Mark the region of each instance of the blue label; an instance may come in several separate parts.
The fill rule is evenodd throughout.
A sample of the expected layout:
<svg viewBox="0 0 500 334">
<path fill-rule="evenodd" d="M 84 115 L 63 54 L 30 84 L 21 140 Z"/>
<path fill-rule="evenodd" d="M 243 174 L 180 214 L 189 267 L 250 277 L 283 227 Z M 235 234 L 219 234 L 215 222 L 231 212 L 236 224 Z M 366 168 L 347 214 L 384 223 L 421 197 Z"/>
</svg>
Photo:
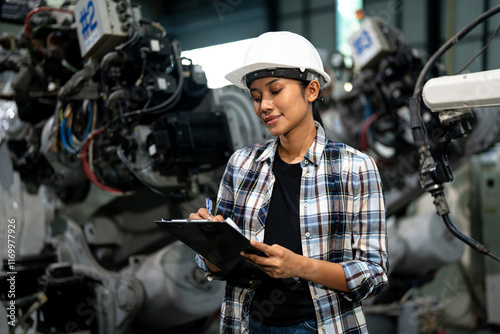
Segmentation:
<svg viewBox="0 0 500 334">
<path fill-rule="evenodd" d="M 98 23 L 95 19 L 95 9 L 94 2 L 91 0 L 87 3 L 86 9 L 85 6 L 80 12 L 80 22 L 82 34 L 84 40 L 88 38 L 91 32 L 92 32 L 97 28 L 98 24 Z"/>
<path fill-rule="evenodd" d="M 373 41 L 370 36 L 367 30 L 363 29 L 360 34 L 353 42 L 354 50 L 356 54 L 356 55 L 360 55 L 364 50 L 368 49 L 373 45 Z"/>
</svg>

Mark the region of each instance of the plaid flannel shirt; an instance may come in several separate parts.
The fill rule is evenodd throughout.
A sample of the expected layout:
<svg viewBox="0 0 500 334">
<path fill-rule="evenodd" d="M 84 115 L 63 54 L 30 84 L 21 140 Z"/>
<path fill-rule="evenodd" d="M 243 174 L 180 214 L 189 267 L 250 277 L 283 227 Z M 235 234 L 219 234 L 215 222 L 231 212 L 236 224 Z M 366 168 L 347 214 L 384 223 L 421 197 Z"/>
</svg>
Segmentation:
<svg viewBox="0 0 500 334">
<path fill-rule="evenodd" d="M 303 255 L 311 258 L 342 264 L 350 293 L 343 293 L 313 282 L 308 282 L 316 312 L 319 333 L 368 333 L 362 308 L 361 301 L 382 291 L 387 285 L 388 260 L 385 217 L 386 213 L 381 180 L 376 166 L 372 158 L 346 145 L 328 140 L 322 127 L 317 123 L 317 136 L 301 162 L 302 172 L 300 200 L 300 226 Z M 219 188 L 217 204 L 217 214 L 232 218 L 246 237 L 262 242 L 264 238 L 264 229 L 273 189 L 274 179 L 272 167 L 279 139 L 275 139 L 266 143 L 253 145 L 236 151 L 229 160 Z M 227 283 L 221 311 L 221 333 L 248 333 L 249 311 L 254 287 L 241 288 Z M 197 258 L 198 263 L 209 279 L 224 279 L 224 273 L 211 274 L 201 259 Z"/>
</svg>

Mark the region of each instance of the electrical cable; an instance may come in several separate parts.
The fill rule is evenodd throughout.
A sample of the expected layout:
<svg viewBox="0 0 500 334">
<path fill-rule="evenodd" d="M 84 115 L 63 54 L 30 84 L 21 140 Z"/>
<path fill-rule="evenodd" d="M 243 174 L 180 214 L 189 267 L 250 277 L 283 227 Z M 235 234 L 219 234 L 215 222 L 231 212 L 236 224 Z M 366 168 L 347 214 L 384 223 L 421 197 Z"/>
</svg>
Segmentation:
<svg viewBox="0 0 500 334">
<path fill-rule="evenodd" d="M 73 136 L 72 129 L 73 123 L 74 113 L 71 113 L 67 118 L 62 121 L 64 121 L 69 118 L 69 125 L 66 129 L 66 126 L 65 128 L 67 132 L 67 136 L 68 144 L 77 151 L 79 151 L 80 148 L 75 145 L 73 141 Z"/>
<path fill-rule="evenodd" d="M 141 85 L 144 77 L 146 66 L 147 60 L 147 56 L 146 52 L 150 52 L 151 51 L 147 48 L 144 48 L 144 47 L 140 49 L 141 56 L 143 60 L 142 64 L 141 73 L 136 81 L 135 86 L 137 87 Z"/>
<path fill-rule="evenodd" d="M 30 41 L 30 42 L 36 50 L 40 52 L 41 54 L 46 55 L 47 52 L 38 44 L 34 38 L 31 31 L 30 22 L 31 17 L 35 14 L 40 12 L 47 11 L 57 11 L 66 13 L 74 15 L 73 14 L 75 13 L 71 10 L 61 8 L 49 7 L 37 7 L 39 8 L 35 8 L 28 13 L 25 19 L 25 31 Z"/>
<path fill-rule="evenodd" d="M 70 144 L 67 138 L 67 135 L 71 136 L 71 134 L 70 133 L 66 134 L 66 127 L 67 119 L 63 117 L 60 128 L 60 135 L 62 144 L 65 150 L 73 154 L 77 154 L 79 150 Z"/>
<path fill-rule="evenodd" d="M 453 74 L 456 75 L 462 72 L 470 66 L 480 55 L 484 52 L 500 29 L 500 24 L 495 31 L 490 37 L 488 41 L 478 53 L 461 69 L 458 71 Z"/>
<path fill-rule="evenodd" d="M 66 59 L 62 59 L 61 61 L 61 65 L 65 68 L 72 72 L 73 73 L 79 72 L 78 71 L 78 69 L 70 64 Z"/>
<path fill-rule="evenodd" d="M 82 167 L 87 178 L 98 187 L 113 194 L 122 195 L 127 195 L 122 190 L 107 186 L 101 183 L 93 171 L 92 155 L 88 156 L 89 146 L 91 152 L 93 146 L 90 145 L 96 137 L 113 126 L 118 121 L 125 118 L 135 116 L 139 116 L 143 113 L 152 113 L 163 112 L 174 106 L 180 98 L 184 82 L 183 69 L 180 54 L 180 46 L 178 41 L 173 41 L 172 46 L 178 70 L 179 79 L 176 89 L 170 98 L 161 104 L 148 108 L 150 99 L 141 110 L 137 110 L 125 113 L 114 117 L 109 123 L 88 135 L 83 142 L 81 149 L 80 158 L 82 163 Z M 143 185 L 153 192 L 159 195 L 169 197 L 174 197 L 174 195 L 164 193 L 152 187 L 140 177 L 135 170 L 131 167 L 129 162 L 123 154 L 120 146 L 117 150 L 117 154 L 124 165 Z M 119 50 L 135 42 L 139 35 L 136 29 L 134 36 L 124 44 L 117 48 Z M 87 155 L 89 160 L 87 162 Z"/>
<path fill-rule="evenodd" d="M 105 128 L 103 127 L 96 130 L 89 134 L 85 140 L 82 145 L 81 151 L 79 156 L 81 160 L 83 170 L 88 179 L 95 185 L 101 189 L 118 196 L 130 195 L 130 192 L 125 192 L 119 189 L 114 188 L 103 184 L 98 180 L 95 174 L 91 170 L 87 161 L 87 151 L 90 144 L 99 135 L 104 132 Z"/>
<path fill-rule="evenodd" d="M 140 110 L 136 110 L 125 113 L 117 116 L 110 121 L 104 128 L 106 130 L 110 128 L 113 124 L 122 119 L 134 116 L 139 116 L 144 113 L 145 114 L 154 114 L 159 112 L 163 112 L 171 108 L 177 103 L 180 98 L 184 82 L 184 79 L 180 54 L 179 45 L 178 47 L 179 42 L 177 41 L 172 42 L 172 46 L 174 50 L 177 68 L 178 68 L 179 81 L 175 91 L 169 99 L 158 105 L 148 108 L 151 98 L 150 92 L 148 90 L 149 97 L 148 101 L 144 107 Z"/>
<path fill-rule="evenodd" d="M 444 214 L 446 215 L 442 215 L 443 220 L 445 224 L 451 233 L 456 237 L 465 243 L 469 246 L 481 253 L 489 256 L 500 263 L 500 258 L 491 253 L 485 246 L 470 237 L 465 235 L 458 230 L 453 224 L 450 219 L 448 214 Z"/>
<path fill-rule="evenodd" d="M 79 146 L 74 144 L 73 139 L 72 129 L 73 115 L 71 104 L 69 104 L 65 111 L 61 116 L 61 120 L 60 131 L 61 142 L 63 146 L 69 153 L 76 154 L 80 151 L 81 145 Z M 85 132 L 83 136 L 83 141 L 87 137 L 90 132 L 94 129 L 95 123 L 94 119 L 95 119 L 94 105 L 86 99 L 87 104 L 84 103 L 84 109 L 86 106 L 87 112 L 87 126 Z M 69 118 L 69 126 L 67 126 L 68 122 Z"/>
<path fill-rule="evenodd" d="M 165 38 L 167 34 L 166 29 L 158 22 L 151 22 L 150 25 L 154 28 L 160 31 L 161 34 L 160 34 L 159 38 Z"/>
<path fill-rule="evenodd" d="M 68 138 L 68 134 L 66 130 L 67 120 L 70 115 L 71 115 L 71 111 L 72 109 L 71 104 L 69 104 L 64 112 L 65 113 L 61 113 L 60 128 L 60 134 L 61 142 L 65 150 L 69 152 L 69 153 L 76 154 L 78 153 L 79 149 L 75 148 L 72 143 L 69 142 Z M 69 133 L 69 136 L 71 136 L 71 133 Z"/>
<path fill-rule="evenodd" d="M 148 189 L 154 193 L 161 196 L 168 197 L 168 198 L 172 197 L 172 194 L 168 194 L 161 191 L 153 187 L 146 182 L 134 169 L 124 154 L 121 145 L 119 145 L 116 152 L 119 158 L 124 165 L 136 178 L 142 184 Z"/>
<path fill-rule="evenodd" d="M 85 100 L 83 104 L 84 108 L 84 110 L 86 110 L 88 117 L 86 132 L 85 131 L 84 139 L 93 129 L 93 125 L 95 124 L 94 119 L 95 114 L 94 110 L 95 104 L 88 100 Z M 86 106 L 85 104 L 86 102 Z M 90 107 L 90 111 L 89 109 Z"/>
<path fill-rule="evenodd" d="M 132 29 L 130 33 L 131 37 L 124 43 L 115 48 L 115 50 L 122 50 L 130 45 L 134 44 L 139 40 L 141 36 L 140 29 L 138 29 L 139 25 L 139 23 L 136 19 L 135 14 L 135 12 L 132 5 L 127 2 L 126 3 L 129 7 L 130 5 L 130 10 L 133 23 L 132 25 Z"/>
<path fill-rule="evenodd" d="M 83 110 L 86 110 L 87 118 L 87 126 L 85 132 L 83 136 L 83 141 L 93 129 L 92 125 L 94 124 L 93 119 L 94 114 L 93 109 L 93 104 L 89 102 L 87 101 L 89 100 L 84 100 L 83 106 Z M 70 125 L 67 130 L 68 132 L 68 140 L 70 145 L 74 147 L 79 151 L 81 147 L 81 142 L 79 147 L 73 143 L 72 127 L 72 123 L 71 121 Z M 73 115 L 74 113 L 71 114 L 71 119 L 73 119 Z M 89 110 L 90 107 L 90 112 Z"/>
<path fill-rule="evenodd" d="M 459 31 L 453 36 L 434 53 L 425 65 L 420 73 L 416 83 L 414 91 L 414 95 L 420 94 L 423 85 L 423 81 L 425 77 L 432 67 L 443 54 L 449 49 L 457 43 L 464 37 L 473 29 L 478 25 L 490 17 L 500 12 L 500 5 L 498 5 L 487 11 L 482 14 Z"/>
<path fill-rule="evenodd" d="M 180 55 L 180 47 L 178 41 L 172 41 L 172 47 L 174 50 L 174 54 L 178 71 L 179 78 L 176 89 L 170 98 L 158 105 L 148 108 L 144 109 L 139 112 L 146 113 L 153 113 L 162 112 L 169 109 L 177 103 L 180 98 L 184 83 L 183 68 Z"/>
<path fill-rule="evenodd" d="M 131 37 L 124 43 L 123 44 L 116 47 L 115 50 L 119 50 L 120 51 L 129 46 L 130 45 L 132 45 L 140 39 L 140 33 L 135 30 L 134 31 Z"/>
<path fill-rule="evenodd" d="M 410 102 L 410 124 L 415 144 L 419 151 L 421 158 L 419 176 L 424 178 L 423 173 L 424 168 L 434 161 L 433 160 L 428 143 L 427 131 L 422 118 L 422 104 L 421 97 L 424 80 L 430 70 L 442 55 L 455 44 L 459 41 L 478 25 L 490 17 L 500 12 L 500 5 L 497 5 L 479 16 L 455 34 L 433 54 L 424 66 L 419 75 L 414 88 L 414 92 Z M 487 255 L 500 262 L 500 258 L 493 254 L 483 245 L 471 238 L 458 231 L 452 223 L 448 215 L 449 211 L 442 185 L 439 181 L 433 181 L 432 189 L 427 185 L 425 186 L 435 199 L 434 201 L 438 214 L 442 216 L 445 224 L 448 229 L 453 235 L 466 244 L 482 254 Z"/>
<path fill-rule="evenodd" d="M 145 164 L 141 166 L 137 166 L 136 165 L 135 170 L 143 170 L 150 167 L 154 164 L 154 160 L 151 160 Z"/>
<path fill-rule="evenodd" d="M 93 149 L 94 143 L 92 140 L 92 145 L 89 146 L 88 151 L 88 162 L 90 171 L 93 173 Z M 97 102 L 98 101 L 94 100 L 94 106 L 93 110 L 94 114 L 93 117 L 92 130 L 95 129 L 96 125 L 97 115 Z"/>
<path fill-rule="evenodd" d="M 412 99 L 413 100 L 410 104 L 410 109 L 411 127 L 414 132 L 415 145 L 425 147 L 427 146 L 427 135 L 424 123 L 422 119 L 421 110 L 421 94 L 424 80 L 430 70 L 442 55 L 455 44 L 459 42 L 464 37 L 473 29 L 478 25 L 490 17 L 500 12 L 500 4 L 482 14 L 459 31 L 454 35 L 433 54 L 424 66 L 420 73 L 416 82 Z"/>
</svg>

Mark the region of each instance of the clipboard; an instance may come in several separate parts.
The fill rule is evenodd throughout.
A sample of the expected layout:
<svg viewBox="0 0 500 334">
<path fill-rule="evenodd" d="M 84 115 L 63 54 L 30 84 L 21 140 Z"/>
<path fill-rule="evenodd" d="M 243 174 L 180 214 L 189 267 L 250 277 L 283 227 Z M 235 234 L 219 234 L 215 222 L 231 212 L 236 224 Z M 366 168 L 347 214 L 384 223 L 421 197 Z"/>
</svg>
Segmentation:
<svg viewBox="0 0 500 334">
<path fill-rule="evenodd" d="M 241 251 L 251 252 L 267 257 L 267 255 L 259 251 L 250 244 L 250 240 L 244 236 L 234 227 L 225 221 L 212 221 L 204 219 L 195 220 L 187 219 L 178 219 L 174 220 L 160 220 L 154 222 L 160 227 L 167 230 L 179 240 L 227 273 L 234 269 L 240 261 L 244 261 L 244 257 L 240 255 Z"/>
</svg>

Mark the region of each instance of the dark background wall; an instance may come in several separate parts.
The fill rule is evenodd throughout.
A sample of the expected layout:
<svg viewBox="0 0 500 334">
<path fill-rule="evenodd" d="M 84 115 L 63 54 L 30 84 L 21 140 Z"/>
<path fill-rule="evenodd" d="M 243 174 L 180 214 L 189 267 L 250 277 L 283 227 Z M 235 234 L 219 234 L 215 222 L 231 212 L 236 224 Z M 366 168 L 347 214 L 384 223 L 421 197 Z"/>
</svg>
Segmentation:
<svg viewBox="0 0 500 334">
<path fill-rule="evenodd" d="M 249 38 L 256 37 L 263 32 L 271 30 L 288 30 L 302 34 L 317 47 L 331 52 L 336 49 L 335 44 L 336 2 L 332 0 L 279 0 L 275 1 L 253 0 L 197 0 L 167 1 L 137 0 L 133 2 L 141 5 L 144 17 L 160 21 L 167 29 L 170 36 L 178 38 L 186 50 Z M 366 15 L 380 17 L 401 30 L 408 44 L 429 53 L 433 52 L 457 31 L 488 9 L 499 3 L 489 0 L 364 0 L 364 8 Z M 449 72 L 457 71 L 470 60 L 483 46 L 500 23 L 500 16 L 496 16 L 478 27 L 446 54 L 443 60 Z M 500 37 L 496 37 L 487 50 L 469 68 L 470 72 L 500 67 L 500 60 L 495 56 L 500 50 L 500 46 L 495 41 Z"/>
</svg>

